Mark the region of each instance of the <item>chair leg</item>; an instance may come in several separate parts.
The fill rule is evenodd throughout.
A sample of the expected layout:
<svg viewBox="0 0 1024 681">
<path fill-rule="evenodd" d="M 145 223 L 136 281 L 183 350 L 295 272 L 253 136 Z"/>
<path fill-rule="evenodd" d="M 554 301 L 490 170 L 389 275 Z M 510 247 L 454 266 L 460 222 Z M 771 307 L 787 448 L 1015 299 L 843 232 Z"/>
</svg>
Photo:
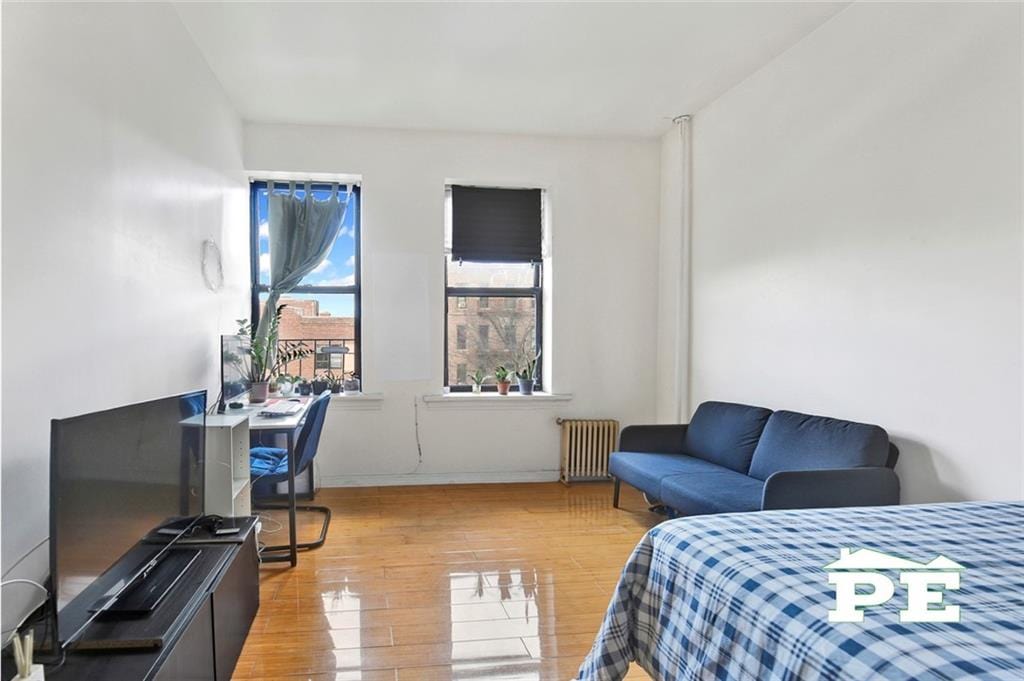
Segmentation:
<svg viewBox="0 0 1024 681">
<path fill-rule="evenodd" d="M 323 514 L 324 518 L 318 538 L 315 541 L 295 544 L 298 550 L 312 550 L 320 547 L 325 543 L 327 533 L 331 519 L 331 509 L 325 506 L 305 505 L 296 505 L 296 511 L 318 512 Z M 254 506 L 254 510 L 288 510 L 288 505 L 277 505 L 270 504 L 264 505 Z M 290 547 L 287 545 L 277 545 L 275 546 L 264 546 L 261 551 L 268 552 L 287 551 Z"/>
<path fill-rule="evenodd" d="M 620 488 L 621 483 L 620 479 L 616 478 L 614 480 L 613 503 L 613 508 L 619 508 L 619 504 Z"/>
</svg>

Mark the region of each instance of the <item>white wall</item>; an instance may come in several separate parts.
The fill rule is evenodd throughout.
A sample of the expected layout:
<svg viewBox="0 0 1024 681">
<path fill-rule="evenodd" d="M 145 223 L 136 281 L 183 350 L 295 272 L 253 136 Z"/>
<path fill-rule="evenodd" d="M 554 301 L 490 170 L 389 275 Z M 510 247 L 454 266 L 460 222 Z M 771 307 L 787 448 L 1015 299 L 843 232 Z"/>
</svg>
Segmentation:
<svg viewBox="0 0 1024 681">
<path fill-rule="evenodd" d="M 166 5 L 6 4 L 3 8 L 3 207 L 2 546 L 4 573 L 48 534 L 48 453 L 50 420 L 196 388 L 217 389 L 217 334 L 232 330 L 231 320 L 246 314 L 248 295 L 248 197 L 242 165 L 241 124 L 172 8 Z M 200 243 L 210 237 L 222 244 L 227 285 L 219 294 L 206 290 L 200 272 Z M 8 575 L 46 576 L 47 549 L 45 543 Z M 4 629 L 20 611 L 30 590 L 4 588 Z"/>
<path fill-rule="evenodd" d="M 355 174 L 363 177 L 363 389 L 385 394 L 379 410 L 331 409 L 318 459 L 324 485 L 455 481 L 556 480 L 559 444 L 555 416 L 610 417 L 628 424 L 654 418 L 655 352 L 659 153 L 657 141 L 605 140 L 268 125 L 246 126 L 246 167 L 258 175 L 260 171 Z M 414 426 L 414 401 L 426 394 L 440 394 L 443 378 L 443 260 L 444 188 L 446 180 L 547 188 L 550 208 L 553 264 L 546 274 L 553 293 L 546 326 L 552 341 L 544 351 L 552 364 L 550 389 L 575 395 L 570 402 L 529 408 L 418 405 L 423 461 L 418 465 Z"/>
<path fill-rule="evenodd" d="M 692 405 L 708 399 L 733 400 L 877 423 L 887 428 L 903 451 L 899 470 L 906 502 L 1022 497 L 1021 374 L 1021 8 L 1014 4 L 868 4 L 854 4 L 695 116 L 694 136 Z"/>
</svg>

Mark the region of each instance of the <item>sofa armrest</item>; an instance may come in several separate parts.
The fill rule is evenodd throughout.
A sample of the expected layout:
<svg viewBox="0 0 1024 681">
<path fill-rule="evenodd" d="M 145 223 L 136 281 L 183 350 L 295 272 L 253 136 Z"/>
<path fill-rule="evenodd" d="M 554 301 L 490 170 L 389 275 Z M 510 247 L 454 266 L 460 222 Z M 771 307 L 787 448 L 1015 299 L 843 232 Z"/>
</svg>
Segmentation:
<svg viewBox="0 0 1024 681">
<path fill-rule="evenodd" d="M 780 471 L 770 475 L 765 484 L 762 501 L 762 510 L 887 505 L 898 504 L 900 488 L 898 477 L 892 469 L 884 467 L 863 467 L 858 468 L 791 471 Z"/>
<path fill-rule="evenodd" d="M 640 425 L 628 426 L 621 431 L 619 451 L 680 454 L 684 452 L 683 445 L 687 425 Z"/>
</svg>

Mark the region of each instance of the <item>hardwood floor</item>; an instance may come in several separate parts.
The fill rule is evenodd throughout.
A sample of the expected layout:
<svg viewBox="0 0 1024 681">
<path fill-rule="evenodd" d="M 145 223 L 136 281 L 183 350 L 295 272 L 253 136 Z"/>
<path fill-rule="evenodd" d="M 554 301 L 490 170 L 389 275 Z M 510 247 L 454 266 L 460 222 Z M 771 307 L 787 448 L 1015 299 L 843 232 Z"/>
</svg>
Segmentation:
<svg viewBox="0 0 1024 681">
<path fill-rule="evenodd" d="M 622 509 L 611 508 L 611 484 L 516 484 L 323 489 L 316 498 L 335 512 L 326 546 L 301 555 L 296 569 L 270 563 L 261 568 L 261 607 L 234 674 L 235 681 L 383 681 L 427 681 L 455 679 L 571 679 L 590 648 L 624 562 L 643 533 L 661 519 L 648 511 L 638 493 L 623 486 Z M 300 539 L 314 535 L 316 516 L 301 514 Z M 263 536 L 264 542 L 283 543 L 286 529 Z M 634 667 L 627 679 L 647 679 L 647 675 Z M 282 515 L 275 513 L 264 526 L 271 531 Z"/>
</svg>

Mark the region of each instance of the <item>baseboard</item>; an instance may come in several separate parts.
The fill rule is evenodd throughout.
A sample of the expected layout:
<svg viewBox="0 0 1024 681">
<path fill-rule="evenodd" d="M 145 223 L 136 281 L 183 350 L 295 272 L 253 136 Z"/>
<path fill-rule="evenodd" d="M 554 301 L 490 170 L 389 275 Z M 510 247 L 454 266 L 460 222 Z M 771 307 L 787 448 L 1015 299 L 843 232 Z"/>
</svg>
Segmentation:
<svg viewBox="0 0 1024 681">
<path fill-rule="evenodd" d="M 559 470 L 544 470 L 542 471 L 507 472 L 448 473 L 394 474 L 343 476 L 321 476 L 319 480 L 322 487 L 387 486 L 493 483 L 549 482 L 559 481 Z"/>
</svg>

